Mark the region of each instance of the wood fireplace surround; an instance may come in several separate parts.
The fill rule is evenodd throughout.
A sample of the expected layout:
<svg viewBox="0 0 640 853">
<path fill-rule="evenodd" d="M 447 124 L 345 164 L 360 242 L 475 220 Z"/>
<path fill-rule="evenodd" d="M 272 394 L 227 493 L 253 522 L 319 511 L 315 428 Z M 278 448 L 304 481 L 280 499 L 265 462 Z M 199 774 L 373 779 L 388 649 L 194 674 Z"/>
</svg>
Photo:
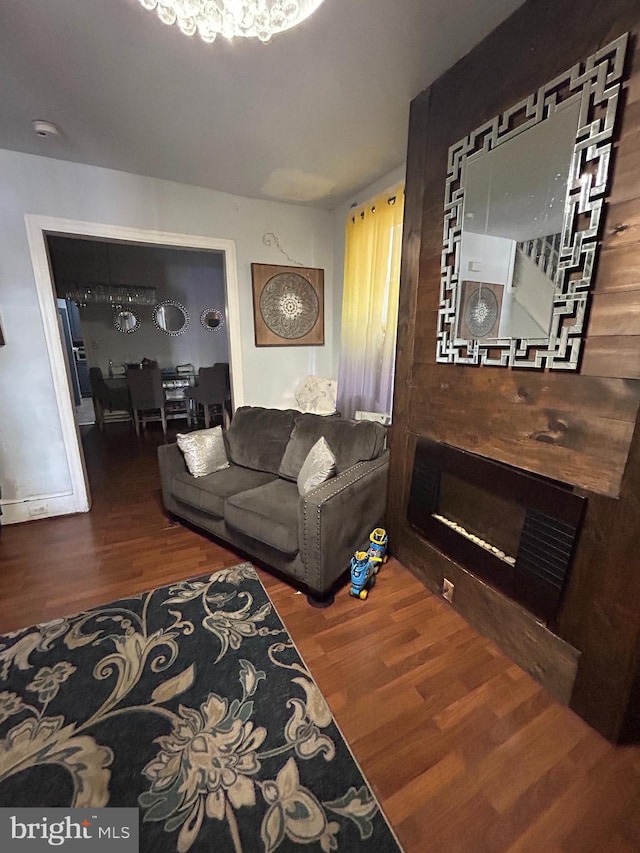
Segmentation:
<svg viewBox="0 0 640 853">
<path fill-rule="evenodd" d="M 578 6 L 570 0 L 527 0 L 509 19 L 412 102 L 409 134 L 395 388 L 387 519 L 392 552 L 436 594 L 441 595 L 444 576 L 456 583 L 452 606 L 603 734 L 616 742 L 640 741 L 640 544 L 637 531 L 640 514 L 640 91 L 640 8 L 636 0 L 586 1 Z M 630 33 L 626 73 L 614 142 L 614 154 L 581 361 L 578 370 L 570 373 L 436 363 L 435 352 L 440 289 L 444 190 L 449 146 L 626 31 Z M 452 554 L 442 530 L 437 541 L 409 519 L 414 463 L 421 458 L 424 440 L 532 475 L 535 482 L 560 481 L 559 490 L 582 499 L 582 518 L 563 589 L 551 610 L 515 600 L 520 596 L 465 568 L 466 558 Z M 475 550 L 469 568 L 479 560 Z"/>
</svg>

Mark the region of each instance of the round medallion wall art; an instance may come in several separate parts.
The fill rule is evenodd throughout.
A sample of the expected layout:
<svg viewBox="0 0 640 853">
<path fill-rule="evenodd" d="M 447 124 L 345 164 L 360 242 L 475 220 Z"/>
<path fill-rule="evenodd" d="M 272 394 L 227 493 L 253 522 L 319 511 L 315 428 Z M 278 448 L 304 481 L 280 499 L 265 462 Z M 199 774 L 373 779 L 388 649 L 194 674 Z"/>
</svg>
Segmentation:
<svg viewBox="0 0 640 853">
<path fill-rule="evenodd" d="M 475 338 L 484 338 L 493 328 L 498 318 L 499 312 L 499 305 L 495 295 L 491 290 L 479 288 L 471 294 L 465 308 L 465 320 L 468 328 Z"/>
<path fill-rule="evenodd" d="M 254 303 L 255 340 L 257 346 L 322 345 L 324 340 L 323 270 L 310 268 L 252 264 L 252 276 Z"/>
<path fill-rule="evenodd" d="M 263 289 L 260 298 L 260 310 L 263 321 L 274 334 L 287 339 L 298 339 L 308 334 L 317 321 L 319 310 L 317 295 L 307 280 L 297 273 L 279 273 L 269 280 Z"/>
</svg>

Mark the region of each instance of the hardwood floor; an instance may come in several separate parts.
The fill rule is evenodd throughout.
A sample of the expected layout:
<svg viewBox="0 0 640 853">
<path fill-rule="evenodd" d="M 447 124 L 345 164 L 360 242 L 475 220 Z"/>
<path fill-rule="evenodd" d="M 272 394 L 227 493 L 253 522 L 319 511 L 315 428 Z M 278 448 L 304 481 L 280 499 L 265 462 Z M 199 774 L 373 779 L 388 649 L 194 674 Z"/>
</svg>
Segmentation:
<svg viewBox="0 0 640 853">
<path fill-rule="evenodd" d="M 625 853 L 640 850 L 640 747 L 613 747 L 569 710 L 555 702 L 541 687 L 465 623 L 446 603 L 431 594 L 393 558 L 382 570 L 367 602 L 355 601 L 342 589 L 331 609 L 314 610 L 286 584 L 261 570 L 262 580 L 319 685 L 407 853 L 554 853 Z M 94 504 L 89 514 L 2 527 L 0 535 L 1 596 L 0 633 L 13 629 L 239 562 L 240 556 L 205 537 L 168 520 L 162 510 L 155 452 L 162 434 L 152 429 L 137 442 L 128 424 L 112 424 L 102 437 L 96 427 L 82 428 Z"/>
</svg>

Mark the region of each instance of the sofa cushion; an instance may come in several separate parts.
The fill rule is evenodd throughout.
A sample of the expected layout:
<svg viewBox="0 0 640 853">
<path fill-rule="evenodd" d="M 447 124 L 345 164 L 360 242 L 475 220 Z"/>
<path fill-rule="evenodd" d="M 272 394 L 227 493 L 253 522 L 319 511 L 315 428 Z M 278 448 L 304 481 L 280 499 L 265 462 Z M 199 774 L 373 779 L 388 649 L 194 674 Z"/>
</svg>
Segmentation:
<svg viewBox="0 0 640 853">
<path fill-rule="evenodd" d="M 371 421 L 360 421 L 309 414 L 301 414 L 296 417 L 295 425 L 278 470 L 278 475 L 288 480 L 296 481 L 301 468 L 311 449 L 321 436 L 325 438 L 336 459 L 336 470 L 340 473 L 361 461 L 367 461 L 378 457 L 384 448 L 386 436 L 385 428 L 379 424 Z"/>
<path fill-rule="evenodd" d="M 298 553 L 298 515 L 299 497 L 296 484 L 277 479 L 266 484 L 230 497 L 225 502 L 224 518 L 228 526 L 285 554 L 292 555 Z"/>
<path fill-rule="evenodd" d="M 230 425 L 225 434 L 228 457 L 234 463 L 253 470 L 277 473 L 294 424 L 295 410 L 282 410 L 245 406 L 237 409 Z"/>
<path fill-rule="evenodd" d="M 255 471 L 237 466 L 232 465 L 227 468 L 203 477 L 195 478 L 186 472 L 176 474 L 173 478 L 171 489 L 173 497 L 178 501 L 193 507 L 210 513 L 219 518 L 224 518 L 224 502 L 231 495 L 263 485 L 274 479 L 274 475 L 264 472 Z"/>
<path fill-rule="evenodd" d="M 310 450 L 300 470 L 297 480 L 298 491 L 301 496 L 305 496 L 311 491 L 336 474 L 335 458 L 324 437 L 320 437 Z"/>
<path fill-rule="evenodd" d="M 221 425 L 210 429 L 197 430 L 187 434 L 177 433 L 177 444 L 184 455 L 187 466 L 191 475 L 195 477 L 201 477 L 229 467 Z"/>
</svg>

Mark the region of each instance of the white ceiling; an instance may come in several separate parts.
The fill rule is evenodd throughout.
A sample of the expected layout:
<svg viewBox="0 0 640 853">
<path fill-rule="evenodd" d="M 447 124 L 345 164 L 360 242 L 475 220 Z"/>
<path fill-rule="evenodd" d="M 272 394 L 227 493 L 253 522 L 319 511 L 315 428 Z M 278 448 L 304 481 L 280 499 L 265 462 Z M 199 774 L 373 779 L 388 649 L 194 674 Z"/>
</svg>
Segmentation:
<svg viewBox="0 0 640 853">
<path fill-rule="evenodd" d="M 0 0 L 0 147 L 202 186 L 243 196 L 298 201 L 330 209 L 405 161 L 410 101 L 521 4 L 519 0 L 327 0 L 306 22 L 264 44 L 253 39 L 217 40 L 212 46 L 186 37 L 175 27 L 167 27 L 133 0 Z M 40 139 L 30 125 L 35 118 L 55 122 L 62 131 L 60 139 Z"/>
</svg>

